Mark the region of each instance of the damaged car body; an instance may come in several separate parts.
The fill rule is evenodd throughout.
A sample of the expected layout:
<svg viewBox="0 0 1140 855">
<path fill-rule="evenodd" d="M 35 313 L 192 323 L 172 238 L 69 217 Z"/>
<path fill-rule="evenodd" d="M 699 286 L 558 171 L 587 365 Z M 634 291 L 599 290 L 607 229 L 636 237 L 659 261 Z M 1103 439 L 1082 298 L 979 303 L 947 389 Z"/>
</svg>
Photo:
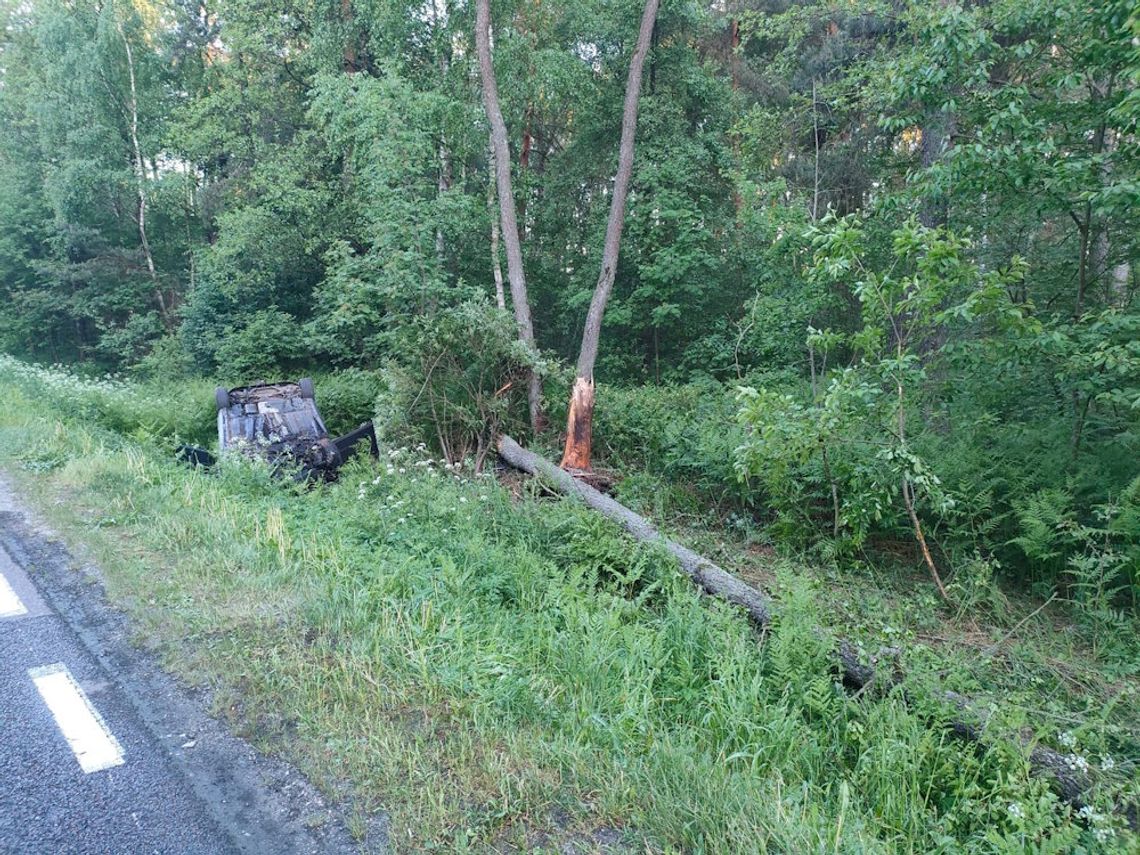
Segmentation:
<svg viewBox="0 0 1140 855">
<path fill-rule="evenodd" d="M 218 387 L 215 393 L 219 447 L 222 453 L 236 452 L 264 460 L 277 472 L 293 471 L 300 480 L 336 480 L 338 469 L 364 445 L 374 458 L 379 453 L 373 424 L 369 421 L 343 436 L 331 438 L 316 405 L 312 379 L 304 378 L 296 382 L 262 383 L 232 388 Z M 189 462 L 200 463 L 180 449 L 180 455 Z"/>
</svg>

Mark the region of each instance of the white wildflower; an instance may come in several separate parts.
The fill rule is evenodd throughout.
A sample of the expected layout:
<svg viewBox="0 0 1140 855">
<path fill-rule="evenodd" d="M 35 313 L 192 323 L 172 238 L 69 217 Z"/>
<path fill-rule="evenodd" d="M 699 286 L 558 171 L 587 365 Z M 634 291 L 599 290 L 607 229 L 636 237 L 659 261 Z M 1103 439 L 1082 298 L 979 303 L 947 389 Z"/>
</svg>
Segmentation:
<svg viewBox="0 0 1140 855">
<path fill-rule="evenodd" d="M 1024 818 L 1024 811 L 1021 805 L 1015 802 L 1011 802 L 1008 806 L 1007 810 L 1012 817 L 1019 819 Z"/>
<path fill-rule="evenodd" d="M 1110 756 L 1107 755 L 1102 758 L 1101 763 L 1101 769 L 1105 771 L 1110 771 L 1115 768 L 1115 763 L 1114 759 Z"/>
<path fill-rule="evenodd" d="M 1063 747 L 1070 748 L 1074 747 L 1076 745 L 1076 741 L 1075 737 L 1071 731 L 1064 731 L 1058 735 L 1058 741 Z"/>
<path fill-rule="evenodd" d="M 1087 772 L 1089 767 L 1088 761 L 1085 757 L 1071 752 L 1065 759 L 1070 769 L 1082 772 Z"/>
</svg>

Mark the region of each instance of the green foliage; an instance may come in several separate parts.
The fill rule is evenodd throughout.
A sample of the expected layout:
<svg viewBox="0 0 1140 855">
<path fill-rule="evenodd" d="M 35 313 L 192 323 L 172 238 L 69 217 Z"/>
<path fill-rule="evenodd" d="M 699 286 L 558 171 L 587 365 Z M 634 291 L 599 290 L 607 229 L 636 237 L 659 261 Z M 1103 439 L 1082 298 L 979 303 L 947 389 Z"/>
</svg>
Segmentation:
<svg viewBox="0 0 1140 855">
<path fill-rule="evenodd" d="M 1083 820 L 1062 809 L 1013 742 L 997 739 L 976 749 L 944 735 L 938 696 L 928 696 L 920 666 L 904 684 L 884 694 L 851 697 L 830 677 L 832 639 L 819 629 L 818 590 L 793 574 L 781 576 L 781 614 L 761 645 L 741 615 L 701 595 L 658 550 L 630 542 L 615 526 L 573 505 L 513 497 L 492 479 L 391 447 L 379 467 L 360 460 L 334 485 L 307 492 L 270 478 L 266 468 L 237 457 L 209 478 L 79 419 L 49 396 L 50 388 L 19 382 L 19 413 L 6 412 L 5 429 L 22 420 L 64 419 L 66 431 L 0 431 L 0 454 L 34 463 L 41 489 L 66 489 L 89 538 L 98 538 L 111 586 L 137 607 L 145 633 L 181 669 L 204 676 L 222 697 L 242 691 L 238 725 L 255 721 L 259 738 L 312 766 L 349 778 L 366 805 L 382 799 L 398 836 L 416 848 L 446 847 L 460 824 L 474 845 L 493 845 L 518 822 L 544 825 L 552 804 L 588 825 L 619 825 L 637 847 L 702 851 L 1023 851 L 1127 850 L 1134 838 L 1108 814 L 1116 779 Z M 121 536 L 147 555 L 165 555 L 161 574 L 123 554 Z M 990 727 L 995 733 L 1007 722 L 995 712 Z M 250 658 L 251 643 L 268 654 Z M 94 385 L 91 394 L 120 394 Z"/>
<path fill-rule="evenodd" d="M 223 335 L 217 348 L 216 357 L 220 369 L 226 377 L 232 378 L 231 386 L 271 379 L 296 362 L 304 350 L 305 342 L 301 328 L 292 316 L 275 308 L 253 312 L 242 326 Z"/>
<path fill-rule="evenodd" d="M 334 435 L 346 433 L 374 417 L 377 400 L 385 388 L 382 372 L 349 368 L 314 378 L 318 407 L 328 429 Z"/>
<path fill-rule="evenodd" d="M 1089 524 L 1080 522 L 1071 494 L 1060 490 L 1042 490 L 1015 504 L 1019 535 L 1010 541 L 1049 576 L 1061 579 L 1073 601 L 1080 605 L 1084 613 L 1110 630 L 1117 628 L 1123 618 L 1118 610 L 1126 604 L 1135 608 L 1140 591 L 1140 562 L 1140 528 L 1136 527 L 1138 482 L 1133 482 L 1117 502 L 1093 508 Z"/>
<path fill-rule="evenodd" d="M 599 385 L 595 418 L 596 450 L 608 464 L 620 467 L 624 471 L 645 472 L 650 478 L 646 499 L 659 511 L 707 512 L 710 504 L 737 511 L 750 505 L 754 497 L 750 489 L 737 483 L 732 466 L 732 451 L 740 442 L 743 434 L 731 423 L 735 410 L 732 387 L 707 379 L 686 384 L 627 388 Z"/>
<path fill-rule="evenodd" d="M 183 382 L 174 388 L 164 379 L 149 385 L 138 385 L 109 374 L 91 378 L 82 377 L 60 366 L 40 368 L 0 354 L 0 367 L 4 381 L 13 388 L 76 425 L 87 423 L 145 442 L 161 440 L 163 448 L 170 450 L 176 441 L 208 444 L 216 434 L 215 410 L 210 397 L 210 384 L 205 381 Z"/>
<path fill-rule="evenodd" d="M 484 298 L 476 297 L 435 313 L 417 316 L 392 339 L 392 355 L 383 372 L 387 385 L 377 401 L 378 421 L 388 440 L 429 444 L 453 464 L 472 458 L 480 470 L 498 432 L 515 432 L 527 422 L 524 403 L 527 372 L 533 367 L 542 371 L 539 359 L 518 341 L 513 320 Z"/>
<path fill-rule="evenodd" d="M 971 326 L 990 325 L 1006 330 L 1025 327 L 1022 311 L 1010 303 L 1005 288 L 1018 279 L 1016 262 L 1013 271 L 984 273 L 968 260 L 969 243 L 943 231 L 923 228 L 912 221 L 891 233 L 889 254 L 879 268 L 864 227 L 853 217 L 829 218 L 809 232 L 817 249 L 812 277 L 850 281 L 861 308 L 861 325 L 848 334 L 810 329 L 807 343 L 812 381 L 809 400 L 767 389 L 741 388 L 741 420 L 749 432 L 736 454 L 739 474 L 760 478 L 788 534 L 809 532 L 825 508 L 830 512 L 832 536 L 849 538 L 851 545 L 859 548 L 873 532 L 887 533 L 908 528 L 904 505 L 921 500 L 943 515 L 955 505 L 935 470 L 916 451 L 906 425 L 920 409 L 925 379 L 936 367 L 940 336 L 969 335 Z M 851 366 L 827 371 L 827 358 L 839 350 L 853 354 Z"/>
<path fill-rule="evenodd" d="M 669 523 L 698 517 L 817 554 L 844 569 L 882 563 L 923 532 L 962 617 L 1052 588 L 1116 646 L 1140 585 L 1140 144 L 1140 17 L 1126 0 L 997 0 L 986 2 L 663 3 L 646 69 L 624 242 L 602 334 L 594 447 L 619 476 L 617 492 Z M 346 430 L 375 413 L 387 439 L 482 465 L 496 431 L 523 432 L 525 372 L 543 373 L 552 422 L 565 417 L 559 362 L 575 355 L 606 226 L 635 4 L 496 2 L 494 58 L 509 134 L 522 244 L 540 356 L 520 348 L 510 315 L 491 307 L 492 172 L 470 38 L 471 6 L 445 3 L 284 3 L 270 15 L 253 0 L 164 5 L 38 1 L 0 7 L 0 350 L 73 370 L 0 363 L 20 394 L 116 438 L 210 440 L 214 427 L 206 371 L 229 383 L 313 373 L 330 430 Z M 1052 805 L 1011 756 L 953 754 L 898 705 L 851 706 L 820 672 L 821 640 L 807 630 L 809 607 L 792 606 L 757 669 L 737 626 L 685 598 L 660 559 L 585 516 L 527 508 L 515 519 L 496 492 L 487 528 L 461 517 L 459 497 L 404 484 L 382 497 L 397 464 L 376 483 L 320 493 L 318 517 L 348 557 L 327 569 L 328 600 L 313 607 L 324 627 L 343 621 L 364 650 L 412 649 L 450 704 L 547 728 L 579 777 L 611 786 L 626 815 L 674 848 L 1092 850 L 1094 828 L 1051 827 Z M 249 491 L 259 512 L 282 504 L 305 529 L 305 513 L 258 471 L 226 465 L 212 500 Z M 75 451 L 59 438 L 26 456 L 27 466 L 63 474 Z M 633 778 L 588 776 L 604 745 L 619 748 Z M 460 639 L 454 623 L 414 610 L 442 603 L 477 628 Z M 251 552 L 265 580 L 293 572 Z M 437 647 L 470 651 L 458 665 L 433 660 Z M 100 489 L 141 487 L 117 470 Z M 145 381 L 138 387 L 104 373 L 123 370 Z M 452 552 L 438 529 L 462 532 Z"/>
</svg>

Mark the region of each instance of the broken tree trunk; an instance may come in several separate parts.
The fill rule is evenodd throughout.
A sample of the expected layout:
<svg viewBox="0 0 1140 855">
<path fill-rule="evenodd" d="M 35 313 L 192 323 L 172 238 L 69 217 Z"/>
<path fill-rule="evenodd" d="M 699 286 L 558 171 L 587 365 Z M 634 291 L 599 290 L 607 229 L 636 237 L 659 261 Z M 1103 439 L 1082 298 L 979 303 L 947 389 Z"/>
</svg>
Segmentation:
<svg viewBox="0 0 1140 855">
<path fill-rule="evenodd" d="M 605 308 L 614 284 L 623 228 L 626 202 L 632 177 L 638 110 L 644 62 L 649 52 L 661 0 L 646 0 L 627 80 L 623 111 L 617 170 L 615 175 L 600 270 L 583 331 L 575 378 L 568 409 L 567 429 L 562 464 L 563 469 L 588 470 L 590 466 L 594 401 L 594 368 L 598 352 L 601 327 Z"/>
<path fill-rule="evenodd" d="M 590 507 L 622 525 L 632 536 L 641 541 L 660 544 L 677 559 L 683 571 L 706 591 L 744 608 L 755 623 L 764 626 L 770 621 L 770 613 L 767 598 L 758 590 L 733 576 L 712 562 L 689 549 L 665 537 L 646 519 L 607 496 L 575 478 L 549 461 L 523 448 L 509 436 L 501 435 L 498 441 L 498 450 L 500 457 L 515 468 L 546 478 L 562 493 L 576 496 Z"/>
<path fill-rule="evenodd" d="M 677 559 L 682 570 L 705 591 L 744 608 L 753 623 L 763 630 L 772 620 L 770 601 L 764 593 L 724 570 L 709 560 L 661 534 L 650 521 L 581 481 L 544 458 L 523 448 L 508 435 L 500 435 L 497 442 L 498 453 L 502 460 L 515 468 L 545 478 L 558 492 L 579 498 L 590 508 L 619 523 L 637 540 L 662 546 Z M 1077 809 L 1084 806 L 1092 784 L 1088 775 L 1073 768 L 1068 757 L 1044 746 L 1034 745 L 1031 737 L 1022 737 L 1022 747 L 1031 747 L 1028 760 L 1033 773 L 1047 779 L 1063 802 Z M 840 640 L 835 651 L 839 673 L 845 686 L 861 692 L 878 683 L 888 687 L 900 681 L 902 676 L 893 667 L 891 675 L 883 675 L 881 665 L 897 659 L 899 650 L 886 648 L 865 664 L 856 647 L 846 640 Z M 958 737 L 978 744 L 986 740 L 987 715 L 977 710 L 969 698 L 947 691 L 942 699 L 964 717 L 949 722 L 949 728 Z M 1135 807 L 1121 807 L 1130 824 L 1135 825 Z M 967 715 L 975 721 L 964 720 Z"/>
</svg>

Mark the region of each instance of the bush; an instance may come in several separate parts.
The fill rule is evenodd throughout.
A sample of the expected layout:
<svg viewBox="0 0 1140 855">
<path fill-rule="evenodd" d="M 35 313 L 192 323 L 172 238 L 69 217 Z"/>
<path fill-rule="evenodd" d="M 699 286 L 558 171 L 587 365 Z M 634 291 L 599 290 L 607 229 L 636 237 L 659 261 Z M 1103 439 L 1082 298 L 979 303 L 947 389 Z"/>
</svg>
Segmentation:
<svg viewBox="0 0 1140 855">
<path fill-rule="evenodd" d="M 472 455 L 480 468 L 498 431 L 514 432 L 526 426 L 526 372 L 539 367 L 537 358 L 518 341 L 515 326 L 509 315 L 478 296 L 450 309 L 416 317 L 392 338 L 392 354 L 384 370 L 386 386 L 377 399 L 377 421 L 388 439 L 409 444 L 426 443 L 453 463 Z"/>
<path fill-rule="evenodd" d="M 315 378 L 316 396 L 319 410 L 330 433 L 343 434 L 357 427 L 363 422 L 373 418 L 377 399 L 385 387 L 385 379 L 381 372 L 350 368 Z"/>
<path fill-rule="evenodd" d="M 220 373 L 235 380 L 231 385 L 243 382 L 256 382 L 280 373 L 287 367 L 293 365 L 306 348 L 301 327 L 291 315 L 273 308 L 255 312 L 242 327 L 229 333 L 222 340 L 216 352 Z"/>
<path fill-rule="evenodd" d="M 167 335 L 156 341 L 151 350 L 131 367 L 130 372 L 136 378 L 147 381 L 158 381 L 183 380 L 195 374 L 194 359 L 187 349 L 181 336 L 177 334 Z"/>
</svg>

